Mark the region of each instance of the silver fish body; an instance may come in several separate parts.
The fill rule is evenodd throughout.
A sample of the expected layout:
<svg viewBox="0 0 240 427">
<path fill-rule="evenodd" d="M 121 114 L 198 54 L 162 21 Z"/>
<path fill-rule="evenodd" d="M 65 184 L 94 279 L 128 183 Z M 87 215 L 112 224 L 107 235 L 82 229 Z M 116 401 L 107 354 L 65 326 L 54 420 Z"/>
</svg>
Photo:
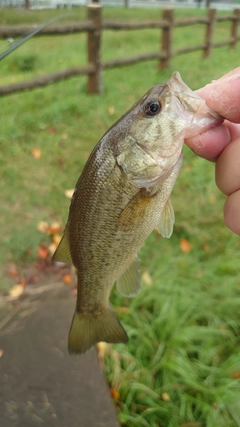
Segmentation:
<svg viewBox="0 0 240 427">
<path fill-rule="evenodd" d="M 117 289 L 124 295 L 131 297 L 138 294 L 140 290 L 140 279 L 137 253 L 155 226 L 164 237 L 170 237 L 173 231 L 174 213 L 170 200 L 170 196 L 182 163 L 182 149 L 184 138 L 194 136 L 220 124 L 223 120 L 205 105 L 204 101 L 188 88 L 181 79 L 180 75 L 176 71 L 166 83 L 156 86 L 149 91 L 114 125 L 109 129 L 96 146 L 91 154 L 79 179 L 72 199 L 64 235 L 52 259 L 67 262 L 72 262 L 77 271 L 78 291 L 76 308 L 69 335 L 69 353 L 83 353 L 99 341 L 115 342 L 128 342 L 127 334 L 109 305 L 109 296 L 114 283 L 117 282 Z"/>
</svg>

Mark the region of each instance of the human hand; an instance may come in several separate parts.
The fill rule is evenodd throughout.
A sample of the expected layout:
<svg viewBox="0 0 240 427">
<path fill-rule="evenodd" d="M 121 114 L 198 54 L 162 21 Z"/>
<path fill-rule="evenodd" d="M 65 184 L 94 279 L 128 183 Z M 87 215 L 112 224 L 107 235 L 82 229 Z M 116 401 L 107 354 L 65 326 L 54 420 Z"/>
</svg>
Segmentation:
<svg viewBox="0 0 240 427">
<path fill-rule="evenodd" d="M 211 161 L 216 161 L 216 183 L 218 187 L 224 194 L 228 196 L 224 208 L 224 219 L 227 226 L 234 232 L 240 235 L 240 67 L 237 68 L 219 79 L 196 91 L 201 97 L 205 99 L 208 106 L 226 119 L 223 124 L 203 134 L 185 141 L 186 144 L 199 156 Z"/>
</svg>

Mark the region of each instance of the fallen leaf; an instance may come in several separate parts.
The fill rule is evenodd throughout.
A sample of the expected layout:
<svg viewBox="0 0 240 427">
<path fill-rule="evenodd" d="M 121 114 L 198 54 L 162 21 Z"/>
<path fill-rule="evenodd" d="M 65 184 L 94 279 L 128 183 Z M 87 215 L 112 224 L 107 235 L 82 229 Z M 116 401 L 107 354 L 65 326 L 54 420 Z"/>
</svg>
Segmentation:
<svg viewBox="0 0 240 427">
<path fill-rule="evenodd" d="M 114 388 L 112 388 L 114 387 L 110 388 L 110 392 L 112 397 L 114 401 L 118 401 L 120 397 L 120 393 Z"/>
<path fill-rule="evenodd" d="M 144 271 L 142 275 L 142 279 L 145 283 L 146 285 L 151 286 L 152 284 L 152 279 L 148 271 Z"/>
<path fill-rule="evenodd" d="M 1 358 L 4 352 L 1 348 L 0 351 L 0 358 Z"/>
<path fill-rule="evenodd" d="M 108 107 L 108 112 L 110 116 L 114 114 L 115 110 L 114 106 L 112 105 Z"/>
<path fill-rule="evenodd" d="M 71 199 L 74 192 L 74 189 L 69 189 L 64 192 L 64 193 L 66 197 Z"/>
<path fill-rule="evenodd" d="M 209 198 L 209 202 L 212 204 L 215 204 L 217 199 L 217 195 L 215 194 L 211 194 Z"/>
<path fill-rule="evenodd" d="M 36 159 L 40 159 L 41 157 L 41 150 L 37 148 L 36 148 L 32 150 L 32 156 Z"/>
<path fill-rule="evenodd" d="M 8 271 L 9 276 L 13 277 L 17 277 L 18 276 L 18 272 L 16 268 L 17 267 L 12 266 L 14 267 L 11 267 Z"/>
<path fill-rule="evenodd" d="M 37 229 L 42 233 L 46 234 L 48 230 L 49 226 L 49 224 L 48 223 L 44 221 L 40 221 L 38 224 Z"/>
<path fill-rule="evenodd" d="M 61 233 L 62 231 L 62 227 L 60 222 L 55 222 L 50 225 L 49 224 L 48 231 L 47 229 L 48 234 L 52 234 Z"/>
<path fill-rule="evenodd" d="M 168 393 L 164 392 L 163 394 L 162 392 L 161 398 L 163 401 L 168 402 L 171 400 L 170 395 Z"/>
<path fill-rule="evenodd" d="M 52 127 L 49 127 L 47 130 L 48 133 L 53 135 L 56 134 L 56 129 Z"/>
<path fill-rule="evenodd" d="M 18 285 L 14 285 L 9 291 L 9 295 L 15 298 L 19 297 L 23 292 L 24 290 L 24 286 L 23 288 L 22 284 L 16 284 Z"/>
<path fill-rule="evenodd" d="M 179 245 L 182 252 L 186 253 L 190 252 L 191 248 L 191 245 L 189 241 L 183 238 L 181 240 L 180 238 L 180 243 Z"/>
<path fill-rule="evenodd" d="M 101 365 L 102 369 L 104 369 L 104 357 L 107 347 L 108 344 L 105 342 L 98 342 L 96 345 L 97 352 L 100 365 Z"/>
<path fill-rule="evenodd" d="M 188 166 L 190 165 L 186 166 L 183 168 L 184 173 L 185 172 L 188 172 L 192 170 L 192 166 Z"/>
<path fill-rule="evenodd" d="M 240 372 L 239 371 L 235 373 L 232 377 L 234 379 L 239 379 L 240 377 Z"/>
<path fill-rule="evenodd" d="M 53 242 L 57 247 L 60 242 L 62 237 L 60 234 L 59 234 L 54 234 L 53 237 Z"/>
<path fill-rule="evenodd" d="M 130 308 L 126 307 L 116 307 L 116 309 L 115 309 L 117 313 L 128 313 L 130 310 Z"/>
<path fill-rule="evenodd" d="M 48 251 L 51 256 L 53 256 L 53 255 L 56 250 L 58 245 L 54 242 L 52 242 L 48 247 Z"/>
<path fill-rule="evenodd" d="M 47 246 L 42 244 L 40 246 L 39 244 L 38 250 L 38 254 L 39 258 L 44 259 L 46 259 L 49 253 L 49 250 Z"/>
<path fill-rule="evenodd" d="M 26 278 L 22 278 L 19 283 L 22 287 L 25 287 L 27 283 Z"/>
<path fill-rule="evenodd" d="M 66 273 L 66 274 L 63 275 L 63 279 L 64 283 L 68 285 L 72 283 L 73 279 L 71 275 Z"/>
</svg>

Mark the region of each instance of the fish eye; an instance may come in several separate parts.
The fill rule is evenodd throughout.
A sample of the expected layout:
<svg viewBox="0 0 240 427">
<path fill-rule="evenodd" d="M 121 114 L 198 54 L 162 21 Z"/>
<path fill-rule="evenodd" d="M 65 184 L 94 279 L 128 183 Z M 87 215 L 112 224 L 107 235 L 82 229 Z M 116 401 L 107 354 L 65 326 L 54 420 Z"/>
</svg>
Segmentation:
<svg viewBox="0 0 240 427">
<path fill-rule="evenodd" d="M 148 103 L 146 107 L 145 112 L 148 116 L 155 116 L 157 114 L 161 111 L 161 105 L 159 101 L 153 101 L 149 103 Z"/>
</svg>

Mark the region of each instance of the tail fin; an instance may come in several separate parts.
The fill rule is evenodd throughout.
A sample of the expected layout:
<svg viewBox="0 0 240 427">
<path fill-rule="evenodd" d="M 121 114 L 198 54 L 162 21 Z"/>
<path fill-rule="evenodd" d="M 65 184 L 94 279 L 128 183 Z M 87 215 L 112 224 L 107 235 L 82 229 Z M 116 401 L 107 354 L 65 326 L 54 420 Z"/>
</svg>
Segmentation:
<svg viewBox="0 0 240 427">
<path fill-rule="evenodd" d="M 109 308 L 100 315 L 96 317 L 84 316 L 76 311 L 73 318 L 69 334 L 68 349 L 70 354 L 80 354 L 85 352 L 98 342 L 103 341 L 110 343 L 117 343 L 122 342 L 126 343 L 128 339 L 126 332 L 120 323 L 115 313 Z"/>
</svg>

